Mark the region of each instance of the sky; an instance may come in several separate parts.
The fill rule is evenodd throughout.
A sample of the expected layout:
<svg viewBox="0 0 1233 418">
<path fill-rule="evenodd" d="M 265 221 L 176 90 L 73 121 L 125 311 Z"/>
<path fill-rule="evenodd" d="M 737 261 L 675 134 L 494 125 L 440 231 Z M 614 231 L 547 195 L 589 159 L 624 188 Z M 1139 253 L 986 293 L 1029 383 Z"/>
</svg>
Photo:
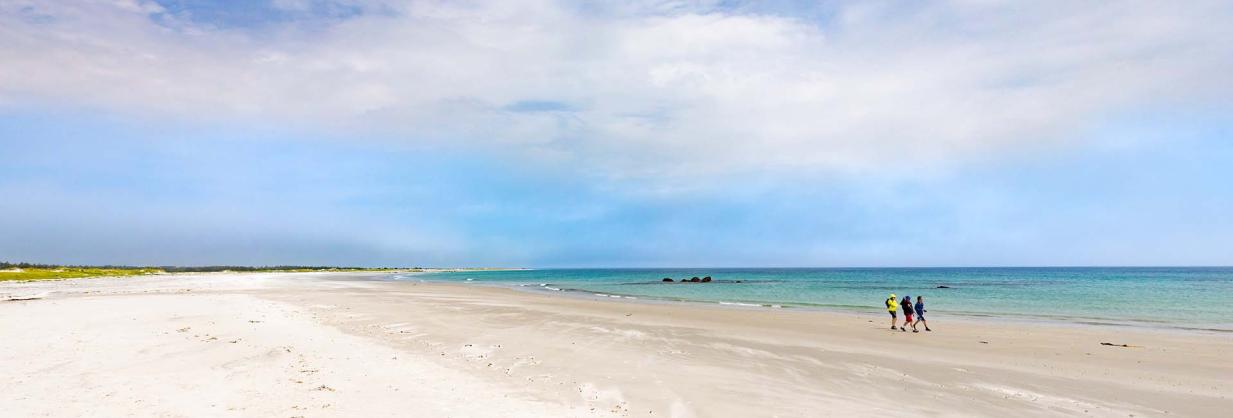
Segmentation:
<svg viewBox="0 0 1233 418">
<path fill-rule="evenodd" d="M 1233 4 L 1226 1 L 1108 2 L 963 0 L 914 2 L 690 1 L 76 0 L 0 0 L 0 260 L 67 264 L 607 267 L 729 267 L 1233 265 L 1233 24 Z"/>
</svg>

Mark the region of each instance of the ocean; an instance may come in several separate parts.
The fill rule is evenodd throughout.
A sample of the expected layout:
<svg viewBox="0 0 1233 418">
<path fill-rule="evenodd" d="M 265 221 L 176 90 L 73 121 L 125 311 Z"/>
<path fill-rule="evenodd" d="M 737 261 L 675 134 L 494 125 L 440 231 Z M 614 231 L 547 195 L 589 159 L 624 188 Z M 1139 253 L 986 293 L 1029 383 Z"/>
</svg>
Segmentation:
<svg viewBox="0 0 1233 418">
<path fill-rule="evenodd" d="M 530 291 L 565 292 L 599 297 L 715 303 L 776 309 L 816 309 L 877 313 L 884 312 L 884 301 L 889 293 L 924 297 L 930 315 L 1057 321 L 1075 324 L 1154 327 L 1233 333 L 1233 267 L 1107 267 L 1057 268 L 773 268 L 565 269 L 442 272 L 393 275 L 392 279 L 453 282 L 514 287 Z M 662 278 L 685 279 L 712 276 L 711 283 L 663 283 Z"/>
</svg>

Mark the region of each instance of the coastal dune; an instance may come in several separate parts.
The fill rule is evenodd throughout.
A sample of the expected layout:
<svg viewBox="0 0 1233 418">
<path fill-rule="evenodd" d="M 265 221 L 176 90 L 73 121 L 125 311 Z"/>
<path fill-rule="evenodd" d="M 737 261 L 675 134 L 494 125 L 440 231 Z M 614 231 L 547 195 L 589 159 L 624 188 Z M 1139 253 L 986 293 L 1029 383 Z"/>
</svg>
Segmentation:
<svg viewBox="0 0 1233 418">
<path fill-rule="evenodd" d="M 1233 404 L 1229 397 L 1233 342 L 1226 334 L 1114 327 L 1077 326 L 931 317 L 932 333 L 892 332 L 884 315 L 740 308 L 684 303 L 650 303 L 594 297 L 568 297 L 472 285 L 364 280 L 356 274 L 207 274 L 0 284 L 3 299 L 40 298 L 0 303 L 0 393 L 0 408 L 15 416 L 612 416 L 921 416 L 1222 416 Z"/>
</svg>

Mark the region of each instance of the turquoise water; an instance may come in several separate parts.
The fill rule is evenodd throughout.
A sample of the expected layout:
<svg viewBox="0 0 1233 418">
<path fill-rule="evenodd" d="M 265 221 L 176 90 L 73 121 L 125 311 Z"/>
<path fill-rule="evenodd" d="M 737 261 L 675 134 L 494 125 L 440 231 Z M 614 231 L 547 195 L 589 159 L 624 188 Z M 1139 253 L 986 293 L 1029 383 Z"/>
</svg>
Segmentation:
<svg viewBox="0 0 1233 418">
<path fill-rule="evenodd" d="M 791 309 L 812 308 L 882 313 L 886 294 L 924 296 L 930 314 L 1017 318 L 1094 324 L 1147 326 L 1233 332 L 1233 268 L 1207 268 L 927 268 L 801 269 L 582 269 L 449 272 L 394 276 L 401 280 L 447 281 L 510 286 L 545 292 L 581 292 L 612 297 L 754 305 Z M 714 283 L 661 283 L 662 277 L 680 278 L 712 276 Z"/>
</svg>

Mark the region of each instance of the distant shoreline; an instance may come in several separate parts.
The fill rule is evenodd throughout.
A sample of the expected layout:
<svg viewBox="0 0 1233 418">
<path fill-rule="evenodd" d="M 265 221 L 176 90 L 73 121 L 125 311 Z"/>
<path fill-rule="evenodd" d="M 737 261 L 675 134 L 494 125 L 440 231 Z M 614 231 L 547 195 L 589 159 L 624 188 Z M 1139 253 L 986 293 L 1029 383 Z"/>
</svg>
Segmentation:
<svg viewBox="0 0 1233 418">
<path fill-rule="evenodd" d="M 680 304 L 708 308 L 743 310 L 814 312 L 845 315 L 885 315 L 884 311 L 876 307 L 844 308 L 840 306 L 756 303 L 679 298 L 664 298 L 601 292 L 572 288 L 548 289 L 538 286 L 516 285 L 488 282 L 465 282 L 429 279 L 423 283 L 435 285 L 468 287 L 479 286 L 557 298 L 562 298 L 609 303 L 620 303 L 662 305 Z M 1156 323 L 1144 323 L 1132 321 L 1120 322 L 1102 318 L 1093 318 L 1054 316 L 1028 316 L 1004 313 L 977 313 L 957 311 L 930 313 L 930 318 L 942 318 L 946 321 L 970 322 L 985 325 L 993 325 L 997 323 L 1049 327 L 1062 327 L 1108 329 L 1122 328 L 1130 330 L 1184 334 L 1192 333 L 1227 336 L 1233 333 L 1233 329 L 1208 328 Z"/>
<path fill-rule="evenodd" d="M 719 269 L 705 270 L 550 269 L 527 272 L 426 275 L 407 280 L 502 287 L 539 294 L 596 300 L 656 303 L 686 303 L 737 308 L 800 311 L 819 311 L 886 315 L 880 302 L 889 292 L 924 296 L 933 316 L 955 320 L 998 321 L 1018 324 L 1037 323 L 1117 329 L 1150 329 L 1174 332 L 1196 332 L 1229 335 L 1233 329 L 1217 319 L 1228 317 L 1229 307 L 1209 300 L 1233 287 L 1233 268 L 1174 268 L 1152 269 L 1129 267 L 1100 269 L 944 269 L 927 271 L 890 269 L 842 270 Z M 686 278 L 711 273 L 716 279 L 710 283 L 661 282 L 662 277 Z"/>
<path fill-rule="evenodd" d="M 489 271 L 502 271 L 527 270 L 520 268 L 482 267 L 474 268 L 397 267 L 351 267 L 329 266 L 296 266 L 292 265 L 276 266 L 170 266 L 58 265 L 27 263 L 14 263 L 2 262 L 0 266 L 0 281 L 60 280 L 82 278 L 112 278 L 166 274 L 203 273 L 272 273 L 279 272 L 296 273 L 319 272 L 354 272 L 395 273 Z"/>
</svg>

